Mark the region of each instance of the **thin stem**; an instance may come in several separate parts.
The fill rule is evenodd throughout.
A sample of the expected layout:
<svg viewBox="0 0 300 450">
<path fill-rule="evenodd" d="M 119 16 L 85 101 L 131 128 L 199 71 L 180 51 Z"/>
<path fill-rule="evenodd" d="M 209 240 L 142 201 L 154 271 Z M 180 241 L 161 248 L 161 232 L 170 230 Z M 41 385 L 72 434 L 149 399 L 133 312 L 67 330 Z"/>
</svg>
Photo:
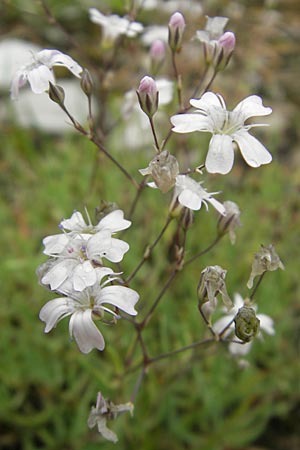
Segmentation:
<svg viewBox="0 0 300 450">
<path fill-rule="evenodd" d="M 188 265 L 201 256 L 207 253 L 221 240 L 222 236 L 220 235 L 218 235 L 210 245 L 203 250 L 199 252 L 195 255 L 185 262 L 184 266 Z"/>
<path fill-rule="evenodd" d="M 171 284 L 177 274 L 179 269 L 175 268 L 171 273 L 168 278 L 165 284 L 157 297 L 143 320 L 140 325 L 141 329 L 145 328 L 148 324 L 152 317 L 154 312 L 163 296 Z"/>
<path fill-rule="evenodd" d="M 152 117 L 149 117 L 149 121 L 150 123 L 151 129 L 153 136 L 156 149 L 158 153 L 160 153 L 160 149 L 156 133 L 154 124 L 153 119 Z"/>
<path fill-rule="evenodd" d="M 164 234 L 168 227 L 173 217 L 169 216 L 168 217 L 166 223 L 153 243 L 147 247 L 142 259 L 135 269 L 133 271 L 125 281 L 126 284 L 130 283 L 130 282 L 134 277 L 143 265 L 149 258 L 153 250 L 156 246 Z"/>
<path fill-rule="evenodd" d="M 146 368 L 144 367 L 142 367 L 142 369 L 137 379 L 131 395 L 130 401 L 133 403 L 135 402 L 137 395 L 143 380 L 146 374 Z"/>
<path fill-rule="evenodd" d="M 149 364 L 151 364 L 166 358 L 176 355 L 185 351 L 194 349 L 194 348 L 207 344 L 207 343 L 216 342 L 215 339 L 211 338 L 207 338 L 200 341 L 196 341 L 196 342 L 190 344 L 175 350 L 168 352 L 162 354 L 152 358 L 149 360 Z"/>
<path fill-rule="evenodd" d="M 201 306 L 203 306 L 199 304 L 198 307 L 198 309 L 205 323 L 212 334 L 214 336 L 215 340 L 218 340 L 218 336 L 213 329 L 210 323 L 207 319 L 204 313 L 203 312 Z"/>
<path fill-rule="evenodd" d="M 264 276 L 266 273 L 266 271 L 262 273 L 259 278 L 255 286 L 254 287 L 252 292 L 250 296 L 249 297 L 250 300 L 253 300 L 254 296 L 256 293 L 262 281 Z"/>
<path fill-rule="evenodd" d="M 134 186 L 137 189 L 139 189 L 139 185 L 136 181 L 129 173 L 105 148 L 102 144 L 95 136 L 91 136 L 90 139 L 98 148 L 99 150 L 105 154 L 107 158 L 111 160 Z"/>
<path fill-rule="evenodd" d="M 133 215 L 139 200 L 144 189 L 147 183 L 148 176 L 145 176 L 141 183 L 140 182 L 139 186 L 138 190 L 137 190 L 128 215 L 128 218 L 131 219 Z"/>
<path fill-rule="evenodd" d="M 182 97 L 182 84 L 181 77 L 178 71 L 176 60 L 176 55 L 174 51 L 172 51 L 172 56 L 171 61 L 172 59 L 172 64 L 176 80 L 177 84 L 177 92 L 179 107 L 181 109 L 183 108 Z"/>
</svg>

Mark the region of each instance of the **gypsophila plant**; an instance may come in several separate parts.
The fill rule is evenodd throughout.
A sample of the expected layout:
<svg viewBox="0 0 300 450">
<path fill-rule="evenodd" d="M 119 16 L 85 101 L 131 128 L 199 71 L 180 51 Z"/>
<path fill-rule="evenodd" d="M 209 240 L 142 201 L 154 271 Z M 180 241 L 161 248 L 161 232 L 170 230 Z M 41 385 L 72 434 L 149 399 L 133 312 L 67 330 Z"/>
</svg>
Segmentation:
<svg viewBox="0 0 300 450">
<path fill-rule="evenodd" d="M 123 404 L 124 399 L 108 399 L 101 385 L 95 394 L 96 406 L 92 407 L 88 420 L 89 428 L 97 427 L 103 438 L 116 443 L 118 436 L 106 425 L 122 413 L 128 411 L 132 414 L 140 389 L 147 389 L 147 372 L 154 371 L 158 361 L 176 356 L 180 367 L 182 354 L 198 347 L 209 348 L 211 344 L 226 345 L 230 354 L 245 366 L 245 356 L 250 350 L 254 339 L 275 334 L 273 319 L 256 310 L 265 308 L 258 296 L 258 289 L 266 272 L 285 268 L 272 244 L 263 246 L 254 257 L 252 268 L 245 275 L 239 291 L 244 292 L 245 299 L 239 294 L 232 295 L 228 268 L 219 265 L 217 253 L 213 253 L 213 265 L 204 266 L 200 258 L 220 246 L 228 233 L 231 243 L 238 245 L 238 229 L 241 225 L 239 206 L 230 200 L 230 192 L 221 192 L 217 186 L 221 176 L 229 176 L 235 159 L 240 166 L 239 149 L 249 171 L 272 162 L 271 154 L 260 141 L 248 132 L 253 128 L 267 125 L 263 123 L 253 123 L 250 118 L 271 115 L 271 107 L 264 106 L 262 98 L 255 94 L 242 99 L 235 107 L 228 98 L 229 110 L 225 103 L 226 93 L 215 92 L 213 82 L 227 67 L 234 55 L 236 40 L 233 31 L 224 31 L 229 18 L 209 16 L 204 30 L 198 30 L 191 40 L 184 37 L 190 25 L 181 12 L 175 10 L 166 24 L 155 29 L 149 43 L 149 31 L 141 22 L 139 16 L 143 9 L 143 2 L 135 6 L 132 1 L 132 8 L 124 17 L 104 14 L 94 7 L 85 13 L 98 32 L 98 55 L 80 54 L 80 45 L 77 49 L 78 61 L 57 49 L 46 49 L 30 56 L 27 64 L 19 68 L 11 82 L 11 98 L 17 101 L 20 89 L 28 82 L 33 94 L 46 95 L 64 112 L 69 123 L 82 139 L 89 140 L 102 156 L 101 163 L 110 171 L 119 171 L 123 177 L 123 184 L 131 185 L 133 197 L 125 202 L 123 197 L 103 200 L 102 205 L 85 205 L 81 198 L 83 213 L 70 207 L 58 226 L 59 232 L 43 238 L 44 254 L 48 259 L 37 269 L 39 283 L 51 292 L 52 299 L 42 306 L 39 317 L 45 324 L 45 333 L 51 332 L 59 322 L 68 317 L 70 337 L 74 339 L 80 352 L 103 351 L 112 344 L 104 339 L 106 326 L 121 327 L 124 335 L 133 335 L 132 342 L 123 356 L 123 372 L 117 375 L 123 384 L 128 374 L 136 374 L 136 380 Z M 189 344 L 153 354 L 151 347 L 145 336 L 147 329 L 165 313 L 161 305 L 175 280 L 183 277 L 192 265 L 198 274 L 194 281 L 193 307 L 203 328 Z M 57 66 L 63 67 L 74 76 L 86 98 L 88 114 L 87 120 L 81 123 L 68 108 L 66 101 L 68 94 L 59 84 Z M 110 146 L 116 134 L 120 146 L 124 145 L 128 132 L 135 151 L 138 147 L 144 158 L 143 168 L 135 169 L 135 153 L 127 151 L 126 164 Z M 124 263 L 136 241 L 128 243 L 125 235 L 130 226 L 134 233 L 143 226 L 144 248 L 134 248 L 134 254 L 139 256 L 130 272 Z M 199 53 L 199 77 L 193 81 L 180 62 L 181 55 L 190 48 Z M 159 218 L 164 217 L 164 225 L 153 239 L 152 226 L 156 221 L 155 212 L 144 208 L 146 191 L 163 204 Z M 195 220 L 200 211 L 203 222 L 207 214 L 215 217 L 215 237 L 208 245 Z M 146 298 L 140 278 L 142 268 L 147 275 L 156 270 L 158 283 L 152 286 L 152 298 Z M 114 74 L 126 63 L 130 68 L 130 86 L 114 87 Z M 203 132 L 212 134 L 207 148 L 201 142 L 192 149 L 189 133 Z M 189 246 L 189 238 L 194 232 L 200 244 L 198 251 Z M 54 26 L 58 26 L 48 6 L 42 1 L 44 9 Z M 159 264 L 149 264 L 157 251 L 160 256 Z M 140 224 L 138 209 L 149 218 Z M 138 71 L 134 54 L 139 54 L 140 67 Z M 93 206 L 96 210 L 94 219 L 90 212 Z M 201 66 L 200 45 L 204 51 Z M 80 142 L 73 151 L 80 151 Z M 167 302 L 173 302 L 170 294 Z"/>
</svg>

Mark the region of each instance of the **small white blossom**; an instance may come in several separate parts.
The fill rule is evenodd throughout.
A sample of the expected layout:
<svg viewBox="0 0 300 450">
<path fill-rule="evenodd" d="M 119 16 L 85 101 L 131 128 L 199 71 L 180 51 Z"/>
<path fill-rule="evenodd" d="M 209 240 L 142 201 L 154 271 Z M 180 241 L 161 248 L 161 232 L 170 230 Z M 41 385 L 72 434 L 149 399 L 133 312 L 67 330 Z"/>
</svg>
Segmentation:
<svg viewBox="0 0 300 450">
<path fill-rule="evenodd" d="M 213 43 L 217 42 L 219 38 L 223 35 L 224 31 L 224 29 L 229 19 L 226 17 L 222 17 L 218 16 L 214 17 L 210 17 L 206 16 L 207 22 L 204 30 L 198 30 L 196 33 L 196 37 L 200 42 L 208 44 L 209 43 L 213 45 Z"/>
<path fill-rule="evenodd" d="M 102 264 L 102 258 L 105 258 L 112 262 L 116 263 L 121 261 L 125 253 L 129 250 L 129 246 L 126 242 L 111 237 L 111 232 L 108 230 L 102 230 L 93 235 L 78 235 L 74 236 L 66 234 L 49 236 L 43 240 L 45 248 L 43 253 L 58 260 L 47 273 L 41 278 L 41 283 L 45 285 L 50 285 L 51 290 L 56 290 L 68 279 L 72 280 L 73 286 L 76 291 L 82 291 L 85 287 L 94 285 L 97 280 L 97 272 Z"/>
<path fill-rule="evenodd" d="M 221 214 L 225 214 L 225 209 L 222 203 L 212 197 L 214 195 L 218 193 L 208 193 L 201 185 L 190 177 L 186 175 L 177 175 L 174 193 L 174 196 L 171 207 L 173 206 L 176 200 L 183 206 L 193 210 L 199 210 L 203 203 L 208 210 L 208 202 Z"/>
<path fill-rule="evenodd" d="M 16 72 L 11 83 L 11 96 L 13 100 L 17 99 L 19 91 L 19 88 L 25 85 L 28 80 L 32 91 L 37 94 L 40 94 L 48 90 L 49 86 L 49 82 L 55 84 L 55 80 L 52 68 L 58 66 L 64 66 L 77 77 L 80 77 L 83 68 L 69 56 L 54 49 L 45 49 L 32 56 L 30 61 Z"/>
<path fill-rule="evenodd" d="M 261 97 L 255 95 L 249 96 L 238 104 L 233 111 L 228 111 L 221 95 L 210 92 L 206 92 L 200 99 L 191 99 L 190 104 L 198 110 L 192 113 L 180 114 L 171 117 L 171 121 L 174 127 L 173 131 L 179 133 L 187 133 L 197 131 L 212 133 L 205 165 L 208 172 L 225 174 L 229 173 L 232 168 L 234 159 L 234 152 L 233 141 L 237 144 L 247 164 L 253 167 L 258 167 L 263 164 L 267 164 L 271 162 L 272 156 L 264 146 L 247 131 L 256 126 L 262 126 L 265 124 L 259 124 L 245 125 L 246 120 L 255 116 L 263 116 L 271 114 L 272 110 L 271 108 L 263 106 Z"/>
<path fill-rule="evenodd" d="M 222 332 L 229 323 L 230 325 L 226 330 L 223 336 L 228 337 L 234 334 L 235 326 L 233 321 L 239 310 L 241 308 L 244 306 L 244 300 L 240 294 L 236 293 L 234 296 L 234 304 L 233 308 L 222 317 L 213 324 L 213 330 L 217 333 Z M 262 332 L 271 335 L 275 335 L 274 323 L 271 317 L 265 314 L 256 314 L 256 316 L 260 322 L 260 330 L 257 336 L 258 338 L 262 339 Z M 234 355 L 239 357 L 247 354 L 250 350 L 252 345 L 252 341 L 243 343 L 233 342 L 229 343 L 229 349 L 230 353 Z M 256 309 L 256 306 L 253 307 Z"/>
<path fill-rule="evenodd" d="M 124 404 L 120 404 L 116 405 L 111 401 L 104 398 L 101 392 L 98 392 L 96 406 L 92 408 L 88 420 L 88 427 L 92 428 L 97 425 L 98 430 L 101 435 L 106 439 L 111 442 L 116 443 L 118 439 L 117 435 L 111 430 L 106 425 L 108 420 L 116 419 L 118 415 L 124 412 L 130 412 L 131 416 L 133 413 L 134 405 L 130 402 Z"/>
<path fill-rule="evenodd" d="M 95 8 L 90 8 L 89 11 L 90 20 L 98 25 L 102 27 L 103 36 L 105 40 L 113 42 L 117 37 L 121 35 L 125 35 L 129 37 L 134 37 L 143 31 L 143 25 L 140 23 L 131 21 L 124 17 L 121 17 L 117 15 L 111 15 L 107 16 L 103 14 Z"/>
<path fill-rule="evenodd" d="M 109 278 L 106 282 L 89 287 L 80 292 L 73 290 L 69 283 L 64 284 L 66 288 L 58 291 L 65 296 L 54 299 L 45 304 L 41 310 L 39 316 L 42 321 L 46 323 L 44 332 L 47 333 L 53 329 L 59 321 L 70 315 L 69 330 L 70 336 L 74 338 L 79 348 L 82 353 L 88 353 L 94 348 L 99 350 L 103 350 L 105 346 L 104 338 L 99 330 L 93 322 L 93 318 L 102 318 L 105 311 L 117 317 L 116 313 L 103 305 L 108 304 L 120 309 L 126 313 L 135 316 L 137 312 L 134 307 L 140 297 L 135 291 L 127 287 L 114 285 L 115 286 L 105 286 L 115 278 Z M 99 274 L 98 281 L 101 282 L 103 277 L 109 275 L 113 275 L 113 270 L 106 268 L 102 268 L 102 273 Z"/>
<path fill-rule="evenodd" d="M 112 233 L 124 230 L 130 227 L 131 223 L 129 220 L 124 219 L 124 214 L 122 210 L 115 210 L 108 214 L 99 221 L 97 225 L 93 226 L 90 219 L 88 215 L 88 225 L 80 212 L 74 211 L 70 219 L 65 219 L 60 223 L 60 227 L 64 230 L 82 234 L 82 233 L 93 234 L 103 230 L 108 230 Z"/>
</svg>

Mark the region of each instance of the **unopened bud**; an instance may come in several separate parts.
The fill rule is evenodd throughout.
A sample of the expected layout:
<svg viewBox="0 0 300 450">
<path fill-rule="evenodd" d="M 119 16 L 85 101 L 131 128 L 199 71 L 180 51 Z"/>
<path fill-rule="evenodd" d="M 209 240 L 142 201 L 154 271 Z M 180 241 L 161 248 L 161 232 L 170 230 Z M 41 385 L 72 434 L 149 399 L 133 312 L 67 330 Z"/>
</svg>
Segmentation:
<svg viewBox="0 0 300 450">
<path fill-rule="evenodd" d="M 222 204 L 225 208 L 225 214 L 220 216 L 217 227 L 219 236 L 223 236 L 224 234 L 229 233 L 230 240 L 232 244 L 235 244 L 236 236 L 235 232 L 236 228 L 241 227 L 240 218 L 240 212 L 239 208 L 237 204 L 231 201 L 226 201 Z"/>
<path fill-rule="evenodd" d="M 80 83 L 82 91 L 86 94 L 87 97 L 89 97 L 92 95 L 93 89 L 93 81 L 90 72 L 86 69 L 84 69 L 82 73 Z"/>
<path fill-rule="evenodd" d="M 144 169 L 139 170 L 142 175 L 151 175 L 153 178 L 157 187 L 164 193 L 168 192 L 175 184 L 177 176 L 179 172 L 179 166 L 176 158 L 172 155 L 166 150 L 165 150 L 154 157 L 150 162 L 148 167 Z"/>
<path fill-rule="evenodd" d="M 157 110 L 158 106 L 158 90 L 154 79 L 148 76 L 144 76 L 140 82 L 138 90 L 136 91 L 141 109 L 150 117 L 154 115 Z"/>
<path fill-rule="evenodd" d="M 165 57 L 166 51 L 165 44 L 162 40 L 158 39 L 154 41 L 153 42 L 150 49 L 150 53 L 151 59 L 155 62 L 161 62 Z"/>
<path fill-rule="evenodd" d="M 244 342 L 248 342 L 252 340 L 257 334 L 259 330 L 260 326 L 260 320 L 256 317 L 255 310 L 248 306 L 244 306 L 239 309 L 237 314 L 234 319 L 235 325 L 235 332 L 236 336 Z"/>
<path fill-rule="evenodd" d="M 168 42 L 170 47 L 173 52 L 178 52 L 181 50 L 182 42 L 183 35 L 185 27 L 185 20 L 183 16 L 180 12 L 175 12 L 171 17 L 168 25 L 169 33 L 168 38 Z"/>
<path fill-rule="evenodd" d="M 227 65 L 231 57 L 234 50 L 236 41 L 234 32 L 226 32 L 218 39 L 217 44 L 218 48 L 218 52 L 216 64 L 216 68 L 219 70 L 223 70 Z"/>
<path fill-rule="evenodd" d="M 64 106 L 65 94 L 64 89 L 60 86 L 52 84 L 49 80 L 49 87 L 48 94 L 50 99 L 54 102 L 62 106 L 63 104 Z"/>
</svg>

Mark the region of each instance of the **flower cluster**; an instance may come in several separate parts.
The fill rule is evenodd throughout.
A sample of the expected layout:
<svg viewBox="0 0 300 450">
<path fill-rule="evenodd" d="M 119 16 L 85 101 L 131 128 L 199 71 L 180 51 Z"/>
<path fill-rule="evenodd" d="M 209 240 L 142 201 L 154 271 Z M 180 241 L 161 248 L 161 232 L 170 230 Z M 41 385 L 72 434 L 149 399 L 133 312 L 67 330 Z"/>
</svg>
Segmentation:
<svg viewBox="0 0 300 450">
<path fill-rule="evenodd" d="M 104 266 L 104 260 L 116 263 L 120 262 L 129 248 L 128 244 L 122 240 L 112 237 L 116 232 L 127 229 L 132 223 L 124 218 L 123 210 L 114 210 L 100 219 L 97 225 L 93 226 L 88 215 L 88 224 L 80 212 L 74 212 L 70 218 L 62 221 L 59 226 L 64 233 L 46 237 L 43 241 L 44 247 L 44 253 L 51 258 L 39 267 L 38 274 L 41 284 L 62 296 L 48 302 L 40 312 L 40 319 L 46 323 L 45 332 L 49 332 L 62 318 L 71 315 L 69 327 L 70 335 L 75 338 L 79 348 L 83 353 L 88 353 L 94 348 L 104 350 L 104 338 L 91 319 L 104 320 L 104 312 L 110 313 L 114 319 L 121 317 L 117 314 L 119 309 L 130 315 L 138 314 L 134 307 L 139 298 L 138 294 L 133 290 L 127 287 L 119 285 L 113 285 L 113 282 L 120 281 L 118 274 L 109 267 Z M 104 304 L 109 304 L 115 307 L 115 311 L 107 308 Z"/>
</svg>

